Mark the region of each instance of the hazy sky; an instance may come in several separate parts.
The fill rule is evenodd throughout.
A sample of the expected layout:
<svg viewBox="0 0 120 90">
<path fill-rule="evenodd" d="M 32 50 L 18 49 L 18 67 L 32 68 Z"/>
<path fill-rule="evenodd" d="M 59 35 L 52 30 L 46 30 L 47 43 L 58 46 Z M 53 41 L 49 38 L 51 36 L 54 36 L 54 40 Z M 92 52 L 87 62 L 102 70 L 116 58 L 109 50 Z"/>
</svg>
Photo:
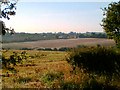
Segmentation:
<svg viewBox="0 0 120 90">
<path fill-rule="evenodd" d="M 37 33 L 46 32 L 71 32 L 69 31 L 78 32 L 102 32 L 103 30 L 100 24 L 103 17 L 102 15 L 103 13 L 101 9 L 99 8 L 103 8 L 107 6 L 110 2 L 19 2 L 17 5 L 17 12 L 16 16 L 10 18 L 12 19 L 8 21 L 6 20 L 5 19 L 7 27 L 12 27 L 14 28 L 16 32 L 27 32 L 34 33 L 39 32 Z"/>
</svg>

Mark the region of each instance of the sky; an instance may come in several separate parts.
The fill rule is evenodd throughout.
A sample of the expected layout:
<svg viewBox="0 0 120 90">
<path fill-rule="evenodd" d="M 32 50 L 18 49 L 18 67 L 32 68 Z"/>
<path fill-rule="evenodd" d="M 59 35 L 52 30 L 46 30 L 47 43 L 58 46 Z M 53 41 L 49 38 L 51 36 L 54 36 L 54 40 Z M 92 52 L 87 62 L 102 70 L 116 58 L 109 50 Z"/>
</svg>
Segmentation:
<svg viewBox="0 0 120 90">
<path fill-rule="evenodd" d="M 24 1 L 18 2 L 17 7 L 16 15 L 11 17 L 12 18 L 8 21 L 9 20 L 3 20 L 6 22 L 6 26 L 14 28 L 16 32 L 21 32 L 34 33 L 53 32 L 63 32 L 67 33 L 72 31 L 73 32 L 102 32 L 104 31 L 100 25 L 101 21 L 103 17 L 103 12 L 101 8 L 107 7 L 110 2 L 79 2 L 76 0 L 74 2 L 71 0 L 66 2 L 58 0 L 58 2 L 55 2 L 51 0 L 45 0 L 44 2 L 35 0 L 36 1 L 27 2 L 29 1 Z"/>
</svg>

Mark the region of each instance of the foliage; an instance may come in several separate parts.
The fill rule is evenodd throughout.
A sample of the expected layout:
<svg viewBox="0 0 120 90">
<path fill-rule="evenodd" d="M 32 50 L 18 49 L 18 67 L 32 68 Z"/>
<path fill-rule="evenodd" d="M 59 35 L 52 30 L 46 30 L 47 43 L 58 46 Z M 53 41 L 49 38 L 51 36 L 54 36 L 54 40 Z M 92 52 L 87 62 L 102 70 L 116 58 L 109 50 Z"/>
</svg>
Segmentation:
<svg viewBox="0 0 120 90">
<path fill-rule="evenodd" d="M 105 75 L 101 75 L 101 76 L 94 73 L 90 73 L 92 74 L 90 76 L 88 72 L 87 73 L 81 72 L 79 68 L 75 69 L 76 73 L 72 73 L 71 70 L 72 70 L 71 65 L 64 60 L 65 56 L 69 54 L 67 52 L 51 51 L 42 51 L 32 50 L 29 50 L 25 52 L 27 52 L 31 57 L 31 55 L 36 56 L 35 54 L 36 54 L 44 57 L 39 58 L 37 57 L 26 59 L 28 60 L 24 63 L 26 64 L 20 64 L 15 66 L 17 73 L 11 73 L 10 71 L 3 69 L 2 72 L 2 88 L 16 88 L 14 89 L 21 88 L 39 88 L 58 89 L 67 90 L 71 90 L 75 89 L 78 90 L 83 89 L 81 90 L 87 89 L 96 90 L 96 88 L 100 90 L 108 90 L 108 88 L 109 88 L 113 90 L 119 90 L 120 86 L 120 78 L 115 76 L 114 77 L 113 76 L 111 82 L 107 76 Z M 21 52 L 23 52 L 23 50 L 8 50 L 5 54 L 6 58 L 10 56 L 11 54 L 11 52 L 16 52 L 20 55 Z M 7 71 L 8 73 L 6 73 Z M 6 75 L 8 74 L 8 76 Z M 35 65 L 32 65 L 33 64 Z"/>
<path fill-rule="evenodd" d="M 72 51 L 72 52 L 67 60 L 67 61 L 75 67 L 77 67 L 81 68 L 86 71 L 89 72 L 93 72 L 99 74 L 106 74 L 110 76 L 114 74 L 112 73 L 115 73 L 120 74 L 120 53 L 118 53 L 113 50 L 109 48 L 99 47 L 85 47 L 87 48 L 82 48 L 78 49 L 78 48 Z"/>
<path fill-rule="evenodd" d="M 16 11 L 16 6 L 15 6 L 17 2 L 16 0 L 13 0 L 14 2 L 13 4 L 12 0 L 1 0 L 3 1 L 0 1 L 2 5 L 3 3 L 4 7 L 4 8 L 1 12 L 1 13 L 0 17 L 3 18 L 1 17 L 8 19 L 9 20 L 10 19 L 9 15 L 15 15 L 17 13 L 13 10 L 15 9 Z"/>
<path fill-rule="evenodd" d="M 103 9 L 104 13 L 103 12 L 104 19 L 103 17 L 102 24 L 103 28 L 107 34 L 109 38 L 113 38 L 116 42 L 116 44 L 120 44 L 120 1 L 118 2 L 113 2 L 108 5 L 108 7 Z"/>
<path fill-rule="evenodd" d="M 54 84 L 55 80 L 61 80 L 62 82 L 63 77 L 63 73 L 61 72 L 48 72 L 44 74 L 41 78 L 41 80 L 45 83 L 50 87 Z"/>
<path fill-rule="evenodd" d="M 80 86 L 80 84 L 75 84 L 77 83 L 70 81 L 72 82 L 65 82 L 65 81 L 61 83 L 61 86 L 62 90 L 71 90 L 75 89 L 73 90 L 77 89 L 77 90 L 81 88 L 82 89 Z"/>
<path fill-rule="evenodd" d="M 27 53 L 24 51 L 20 53 L 21 54 L 14 52 L 13 53 L 13 54 L 8 57 L 10 58 L 5 58 L 4 53 L 2 56 L 2 68 L 8 69 L 12 67 L 12 66 L 16 66 L 18 63 L 22 63 L 24 59 L 25 61 L 28 57 L 27 58 Z"/>
<path fill-rule="evenodd" d="M 31 81 L 31 78 L 29 77 L 20 77 L 16 80 L 20 83 L 26 83 Z"/>
<path fill-rule="evenodd" d="M 29 48 L 22 48 L 19 50 L 33 50 L 35 49 Z"/>
<path fill-rule="evenodd" d="M 62 90 L 73 90 L 74 89 L 79 90 L 83 89 L 81 90 L 87 90 L 85 89 L 90 90 L 97 90 L 95 89 L 102 90 L 106 90 L 110 89 L 115 90 L 119 90 L 119 87 L 115 85 L 113 85 L 113 81 L 110 81 L 110 83 L 108 77 L 107 79 L 105 78 L 106 76 L 97 76 L 92 73 L 92 77 L 88 77 L 87 74 L 83 73 L 85 74 L 85 78 L 84 76 L 79 82 L 72 81 L 74 80 L 68 81 L 62 81 L 60 84 Z M 104 80 L 99 79 L 102 77 L 103 79 Z"/>
<path fill-rule="evenodd" d="M 83 90 L 89 89 L 96 90 L 96 89 L 101 90 L 108 90 L 109 89 L 114 90 L 118 90 L 120 89 L 116 86 L 114 86 L 108 83 L 98 81 L 97 78 L 90 78 L 86 81 L 83 81 L 80 85 Z M 105 81 L 105 80 L 104 79 L 104 81 Z"/>
<path fill-rule="evenodd" d="M 72 48 L 66 47 L 62 47 L 57 50 L 61 51 L 68 51 Z"/>
<path fill-rule="evenodd" d="M 32 41 L 43 40 L 47 40 L 62 39 L 69 39 L 70 33 L 61 33 L 63 34 L 55 33 L 36 33 L 38 34 L 34 33 L 36 34 L 32 33 L 34 34 L 30 33 L 14 33 L 16 34 L 12 36 L 7 33 L 5 33 L 7 34 L 2 37 L 2 42 L 4 43 L 19 42 L 25 42 Z M 84 33 L 77 33 L 73 35 L 79 38 L 105 38 L 108 36 L 104 33 L 100 33 L 92 32 L 88 33 L 89 32 Z M 55 37 L 58 36 L 62 38 Z"/>
<path fill-rule="evenodd" d="M 9 20 L 11 15 L 15 15 L 16 14 L 15 9 L 16 11 L 16 6 L 17 0 L 1 0 L 0 2 L 0 6 L 3 7 L 2 11 L 0 7 L 0 18 L 4 18 Z M 3 21 L 0 21 L 1 26 L 0 24 L 1 29 L 0 34 L 1 36 L 1 34 L 4 35 L 6 34 L 6 31 L 10 31 L 12 35 L 14 33 L 14 29 L 10 29 L 5 27 L 5 25 Z"/>
</svg>

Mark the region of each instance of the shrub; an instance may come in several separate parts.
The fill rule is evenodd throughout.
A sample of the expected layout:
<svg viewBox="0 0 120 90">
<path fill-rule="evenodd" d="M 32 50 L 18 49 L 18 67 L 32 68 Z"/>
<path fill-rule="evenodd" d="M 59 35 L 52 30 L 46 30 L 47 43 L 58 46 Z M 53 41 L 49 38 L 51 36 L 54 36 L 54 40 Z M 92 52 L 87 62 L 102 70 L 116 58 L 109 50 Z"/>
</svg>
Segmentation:
<svg viewBox="0 0 120 90">
<path fill-rule="evenodd" d="M 88 46 L 82 45 L 78 45 L 77 48 L 84 48 Z"/>
<path fill-rule="evenodd" d="M 94 90 L 97 89 L 102 90 L 103 88 L 103 84 L 98 82 L 96 79 L 90 78 L 88 79 L 90 80 L 85 81 L 82 83 L 81 84 L 81 88 L 86 89 L 90 89 L 90 88 Z"/>
<path fill-rule="evenodd" d="M 59 81 L 63 79 L 63 73 L 61 72 L 53 72 L 52 71 L 45 73 L 41 78 L 42 82 L 44 82 L 47 86 L 51 87 L 55 80 L 58 80 Z"/>
<path fill-rule="evenodd" d="M 93 72 L 99 74 L 106 74 L 110 76 L 114 73 L 120 73 L 120 54 L 109 48 L 99 47 L 88 47 L 84 48 L 74 49 L 67 60 L 69 63 L 76 67 L 82 68 L 83 69 L 88 72 Z"/>
<path fill-rule="evenodd" d="M 58 49 L 57 48 L 53 48 L 53 51 L 58 51 Z"/>
<path fill-rule="evenodd" d="M 92 73 L 92 76 L 90 76 L 85 73 L 83 75 L 85 76 L 80 78 L 82 79 L 78 82 L 74 81 L 75 80 L 65 81 L 65 80 L 60 83 L 60 86 L 62 90 L 97 90 L 95 89 L 102 90 L 110 90 L 108 89 L 113 90 L 119 90 L 120 87 L 116 84 L 112 84 L 115 82 L 113 80 L 109 82 L 107 81 L 109 81 L 108 78 L 107 79 L 105 75 L 101 76 L 97 75 Z"/>
<path fill-rule="evenodd" d="M 71 49 L 67 47 L 61 47 L 60 49 L 59 47 L 59 51 L 69 51 Z"/>
<path fill-rule="evenodd" d="M 45 48 L 39 48 L 36 50 L 45 50 Z"/>
<path fill-rule="evenodd" d="M 17 82 L 22 83 L 27 83 L 31 81 L 32 79 L 29 77 L 19 77 L 21 78 L 17 79 Z"/>
<path fill-rule="evenodd" d="M 46 48 L 43 50 L 48 51 L 52 51 L 52 48 Z"/>
<path fill-rule="evenodd" d="M 33 48 L 22 48 L 19 50 L 33 50 Z"/>
<path fill-rule="evenodd" d="M 116 47 L 120 49 L 120 43 L 119 43 L 115 46 L 118 46 Z"/>
<path fill-rule="evenodd" d="M 20 53 L 14 52 L 12 52 L 14 53 L 7 58 L 5 56 L 3 52 L 2 59 L 2 68 L 8 69 L 12 67 L 10 66 L 16 66 L 18 64 L 23 62 L 24 59 L 25 61 L 28 57 L 27 53 L 24 51 Z"/>
<path fill-rule="evenodd" d="M 89 80 L 85 81 L 80 84 L 81 88 L 81 89 L 86 90 L 86 89 L 90 90 L 88 89 L 94 90 L 98 89 L 99 90 L 120 90 L 118 89 L 119 87 L 111 85 L 112 84 L 102 82 L 98 82 L 98 80 L 94 78 L 89 78 Z"/>
<path fill-rule="evenodd" d="M 79 86 L 81 85 L 74 82 L 62 82 L 61 85 L 61 89 L 64 90 L 71 90 L 75 89 L 73 90 L 78 89 L 76 90 L 81 89 L 83 89 Z"/>
</svg>

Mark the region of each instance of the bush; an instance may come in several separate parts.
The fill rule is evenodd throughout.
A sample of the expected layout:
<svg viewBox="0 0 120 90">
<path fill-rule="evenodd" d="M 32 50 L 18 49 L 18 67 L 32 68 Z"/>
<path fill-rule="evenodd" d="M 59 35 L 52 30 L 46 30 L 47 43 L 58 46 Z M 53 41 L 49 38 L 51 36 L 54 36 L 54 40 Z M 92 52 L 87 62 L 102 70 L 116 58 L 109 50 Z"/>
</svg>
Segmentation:
<svg viewBox="0 0 120 90">
<path fill-rule="evenodd" d="M 59 81 L 63 79 L 63 73 L 61 72 L 57 72 L 49 71 L 51 72 L 46 72 L 41 78 L 42 82 L 43 82 L 49 87 L 53 87 L 54 81 L 58 80 Z"/>
<path fill-rule="evenodd" d="M 120 54 L 109 48 L 99 47 L 88 47 L 84 48 L 74 49 L 67 60 L 69 63 L 76 67 L 82 68 L 83 69 L 88 72 L 93 72 L 97 74 L 106 74 L 110 76 L 114 74 L 112 73 L 120 73 Z"/>
<path fill-rule="evenodd" d="M 86 90 L 86 89 L 90 90 L 88 89 L 93 90 L 97 90 L 95 89 L 102 90 L 119 90 L 119 87 L 118 87 L 114 85 L 114 86 L 109 83 L 99 82 L 97 79 L 93 78 L 89 78 L 87 81 L 83 81 L 80 85 L 82 90 Z"/>
<path fill-rule="evenodd" d="M 116 47 L 120 49 L 120 43 L 119 43 L 115 46 L 118 46 Z"/>
<path fill-rule="evenodd" d="M 18 63 L 22 63 L 24 59 L 25 61 L 28 57 L 27 53 L 24 51 L 20 53 L 14 52 L 12 52 L 14 53 L 7 58 L 5 56 L 3 52 L 2 59 L 2 68 L 7 69 L 11 68 L 12 65 L 13 67 L 17 65 Z"/>
<path fill-rule="evenodd" d="M 33 50 L 33 48 L 22 48 L 19 50 Z"/>
<path fill-rule="evenodd" d="M 79 86 L 81 85 L 73 82 L 64 82 L 62 83 L 61 84 L 61 89 L 64 90 L 73 90 L 78 89 L 76 90 L 83 89 Z"/>
<path fill-rule="evenodd" d="M 61 47 L 60 49 L 59 47 L 59 51 L 69 51 L 71 49 L 67 47 Z"/>
<path fill-rule="evenodd" d="M 27 83 L 31 81 L 33 79 L 29 77 L 19 77 L 17 80 L 17 82 L 22 83 Z"/>
</svg>

